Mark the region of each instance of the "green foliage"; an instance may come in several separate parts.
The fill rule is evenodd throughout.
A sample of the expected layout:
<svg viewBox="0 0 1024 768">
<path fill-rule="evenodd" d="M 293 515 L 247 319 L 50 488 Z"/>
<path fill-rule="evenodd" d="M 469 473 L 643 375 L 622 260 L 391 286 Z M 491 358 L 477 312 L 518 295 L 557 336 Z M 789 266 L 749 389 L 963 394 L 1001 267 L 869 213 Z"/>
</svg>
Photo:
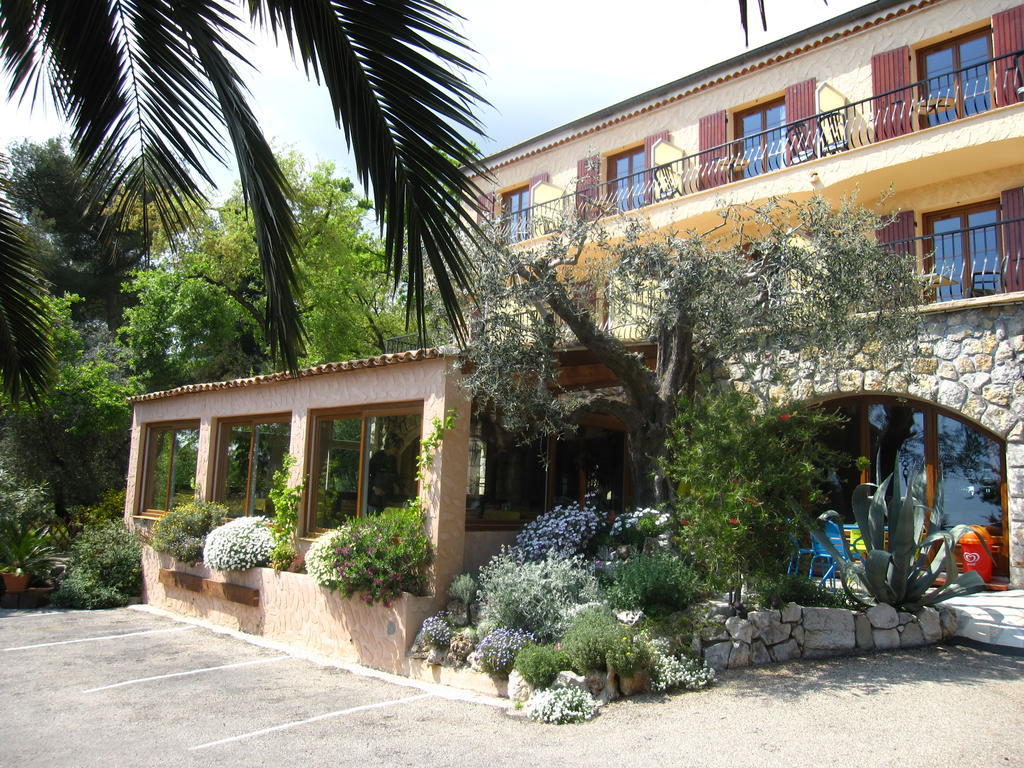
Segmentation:
<svg viewBox="0 0 1024 768">
<path fill-rule="evenodd" d="M 822 529 L 813 529 L 812 534 L 836 560 L 848 595 L 859 604 L 885 603 L 910 611 L 948 599 L 982 591 L 986 586 L 977 571 L 959 572 L 954 555 L 957 542 L 965 535 L 973 533 L 968 525 L 958 525 L 948 530 L 933 529 L 932 521 L 943 519 L 941 494 L 932 510 L 926 504 L 927 479 L 923 469 L 913 474 L 906 494 L 901 493 L 899 479 L 901 469 L 897 460 L 894 472 L 879 485 L 868 483 L 860 484 L 853 493 L 851 506 L 868 552 L 851 551 L 847 542 L 843 541 L 844 553 L 839 553 Z M 833 510 L 820 516 L 820 522 L 842 519 Z M 946 578 L 943 586 L 934 586 L 941 575 Z"/>
<path fill-rule="evenodd" d="M 745 577 L 783 573 L 793 539 L 810 525 L 805 510 L 824 500 L 820 487 L 825 468 L 839 464 L 841 458 L 827 448 L 821 436 L 838 418 L 815 409 L 797 409 L 759 405 L 752 397 L 730 390 L 712 391 L 694 400 L 680 397 L 668 444 L 664 472 L 677 485 L 678 495 L 674 512 L 678 525 L 678 542 L 682 551 L 689 552 L 712 586 L 737 590 Z"/>
<path fill-rule="evenodd" d="M 140 592 L 142 582 L 141 549 L 137 539 L 120 521 L 107 521 L 86 528 L 74 543 L 68 565 L 68 575 L 53 596 L 53 604 L 62 607 L 92 609 L 117 607 L 125 605 Z"/>
<path fill-rule="evenodd" d="M 469 573 L 461 573 L 454 577 L 449 587 L 448 593 L 450 598 L 454 600 L 460 600 L 467 606 L 476 600 L 478 587 L 476 579 Z"/>
<path fill-rule="evenodd" d="M 31 520 L 16 516 L 0 515 L 0 572 L 11 573 L 18 576 L 27 575 L 34 578 L 47 576 L 54 565 L 56 553 L 50 541 L 48 529 L 36 526 Z"/>
<path fill-rule="evenodd" d="M 609 668 L 614 668 L 619 675 L 630 677 L 640 672 L 647 671 L 651 665 L 652 655 L 647 639 L 641 634 L 629 628 L 621 627 L 619 632 L 606 651 L 606 663 Z"/>
<path fill-rule="evenodd" d="M 624 628 L 605 607 L 596 606 L 582 610 L 569 621 L 561 641 L 562 648 L 569 656 L 573 670 L 580 674 L 585 674 L 592 671 L 604 671 L 607 665 L 607 654 L 621 636 Z"/>
<path fill-rule="evenodd" d="M 559 672 L 570 668 L 571 663 L 568 654 L 554 645 L 548 645 L 528 644 L 520 650 L 516 656 L 513 667 L 526 681 L 535 688 L 547 688 L 553 683 Z"/>
<path fill-rule="evenodd" d="M 763 576 L 753 580 L 750 585 L 753 592 L 757 594 L 759 607 L 770 609 L 778 609 L 792 601 L 802 606 L 844 608 L 854 607 L 845 594 L 831 590 L 818 582 L 800 574 L 790 574 L 777 576 Z"/>
<path fill-rule="evenodd" d="M 418 510 L 410 508 L 388 508 L 382 514 L 354 519 L 340 528 L 330 539 L 334 552 L 333 568 L 335 576 L 330 585 L 347 597 L 361 592 L 363 602 L 370 604 L 381 602 L 388 606 L 404 592 L 423 594 L 427 586 L 427 570 L 432 560 L 431 545 L 423 529 L 423 519 Z M 313 569 L 307 556 L 307 567 L 312 574 Z"/>
<path fill-rule="evenodd" d="M 202 561 L 204 547 L 207 535 L 215 528 L 222 524 L 228 516 L 228 510 L 225 505 L 213 502 L 193 501 L 175 507 L 153 525 L 151 544 L 156 551 L 167 554 L 184 563 L 197 563 Z"/>
<path fill-rule="evenodd" d="M 611 573 L 610 582 L 605 588 L 606 598 L 613 608 L 625 610 L 641 610 L 649 614 L 667 613 L 686 609 L 700 597 L 702 591 L 699 577 L 693 569 L 672 553 L 661 552 L 651 555 L 637 555 L 614 567 Z"/>
<path fill-rule="evenodd" d="M 551 557 L 537 562 L 521 562 L 507 550 L 496 556 L 480 570 L 481 623 L 490 628 L 500 627 L 525 631 L 534 635 L 538 641 L 548 642 L 558 637 L 565 625 L 568 613 L 577 606 L 598 600 L 599 590 L 595 576 L 580 560 Z"/>
<path fill-rule="evenodd" d="M 294 486 L 289 486 L 289 477 L 292 469 L 296 463 L 296 458 L 289 454 L 284 457 L 281 468 L 274 473 L 269 497 L 273 505 L 274 517 L 270 525 L 274 544 L 270 557 L 270 565 L 279 572 L 290 567 L 296 559 L 295 536 L 299 505 L 305 483 Z"/>
<path fill-rule="evenodd" d="M 80 529 L 84 529 L 101 525 L 105 523 L 121 521 L 125 513 L 126 493 L 124 488 L 112 488 L 102 492 L 98 501 L 94 504 L 88 505 L 77 509 L 74 518 L 74 522 Z"/>
</svg>

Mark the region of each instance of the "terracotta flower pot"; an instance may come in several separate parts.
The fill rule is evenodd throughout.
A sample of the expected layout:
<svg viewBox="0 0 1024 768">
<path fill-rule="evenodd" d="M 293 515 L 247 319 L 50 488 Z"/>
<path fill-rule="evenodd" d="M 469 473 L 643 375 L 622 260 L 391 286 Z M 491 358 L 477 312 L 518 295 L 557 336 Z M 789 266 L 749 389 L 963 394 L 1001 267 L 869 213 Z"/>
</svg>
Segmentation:
<svg viewBox="0 0 1024 768">
<path fill-rule="evenodd" d="M 22 575 L 17 575 L 13 573 L 5 573 L 2 574 L 4 586 L 6 592 L 12 594 L 22 593 L 27 589 L 30 578 L 28 574 Z"/>
</svg>

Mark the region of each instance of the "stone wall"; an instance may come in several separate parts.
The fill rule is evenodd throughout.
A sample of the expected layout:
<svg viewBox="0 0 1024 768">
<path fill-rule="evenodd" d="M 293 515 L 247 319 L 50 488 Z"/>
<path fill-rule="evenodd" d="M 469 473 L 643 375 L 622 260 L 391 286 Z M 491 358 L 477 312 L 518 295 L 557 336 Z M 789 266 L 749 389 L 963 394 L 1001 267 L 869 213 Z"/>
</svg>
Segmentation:
<svg viewBox="0 0 1024 768">
<path fill-rule="evenodd" d="M 696 651 L 702 655 L 708 665 L 718 670 L 789 661 L 801 658 L 816 659 L 882 650 L 920 647 L 952 636 L 958 626 L 954 609 L 925 607 L 915 614 L 897 611 L 890 605 L 877 605 L 865 612 L 834 608 L 804 607 L 790 603 L 780 610 L 762 610 L 749 613 L 746 618 L 730 617 L 719 624 L 706 628 L 694 642 Z"/>
<path fill-rule="evenodd" d="M 775 401 L 818 402 L 844 396 L 870 394 L 900 396 L 937 405 L 980 426 L 1006 442 L 1010 580 L 1013 585 L 1024 585 L 1024 374 L 1021 367 L 1024 360 L 1024 294 L 1009 294 L 982 302 L 970 300 L 929 307 L 924 311 L 916 355 L 900 360 L 881 360 L 868 349 L 856 350 L 845 359 L 843 366 L 826 368 L 810 353 L 775 352 L 769 359 L 770 366 L 762 366 L 752 376 L 744 366 L 734 365 L 720 372 L 720 378 L 741 390 L 766 394 Z"/>
</svg>

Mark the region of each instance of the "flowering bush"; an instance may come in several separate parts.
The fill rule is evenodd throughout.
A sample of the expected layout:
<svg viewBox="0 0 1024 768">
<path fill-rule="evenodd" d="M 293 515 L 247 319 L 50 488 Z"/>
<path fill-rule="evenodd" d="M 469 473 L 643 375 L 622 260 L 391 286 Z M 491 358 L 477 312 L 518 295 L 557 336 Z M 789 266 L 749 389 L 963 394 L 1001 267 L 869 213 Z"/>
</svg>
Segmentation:
<svg viewBox="0 0 1024 768">
<path fill-rule="evenodd" d="M 541 515 L 525 526 L 518 536 L 516 542 L 516 550 L 521 559 L 528 561 L 543 560 L 550 552 L 567 557 L 584 554 L 588 546 L 597 533 L 600 521 L 598 510 L 588 502 L 582 507 L 577 503 L 564 506 L 560 505 Z"/>
<path fill-rule="evenodd" d="M 577 688 L 561 688 L 535 691 L 526 704 L 525 712 L 530 718 L 544 723 L 565 724 L 582 722 L 593 718 L 596 712 L 596 702 L 588 693 Z"/>
<path fill-rule="evenodd" d="M 608 666 L 615 669 L 619 674 L 628 677 L 632 676 L 642 671 L 649 669 L 651 662 L 651 652 L 646 637 L 624 628 L 611 644 L 606 653 L 606 661 Z"/>
<path fill-rule="evenodd" d="M 551 556 L 538 562 L 520 562 L 512 552 L 506 550 L 495 556 L 480 572 L 480 599 L 482 623 L 491 628 L 502 627 L 530 632 L 543 642 L 552 641 L 559 636 L 567 621 L 567 615 L 576 605 L 596 601 L 600 595 L 597 580 L 578 558 L 567 559 Z"/>
<path fill-rule="evenodd" d="M 444 650 L 449 648 L 452 636 L 452 631 L 447 612 L 442 611 L 424 620 L 421 629 L 423 642 L 433 648 Z"/>
<path fill-rule="evenodd" d="M 153 525 L 151 543 L 154 550 L 167 554 L 184 563 L 196 563 L 202 560 L 206 537 L 214 529 L 222 524 L 228 513 L 227 507 L 222 504 L 212 502 L 192 501 L 173 508 Z"/>
<path fill-rule="evenodd" d="M 233 520 L 209 533 L 203 551 L 203 561 L 209 567 L 216 570 L 244 570 L 255 567 L 264 566 L 269 562 L 270 553 L 274 546 L 273 537 L 265 519 L 258 517 L 244 517 Z"/>
<path fill-rule="evenodd" d="M 338 576 L 335 566 L 335 562 L 337 558 L 336 552 L 342 545 L 342 535 L 340 531 L 334 530 L 322 534 L 310 547 L 305 556 L 305 562 L 306 572 L 321 586 L 333 589 L 338 589 Z"/>
<path fill-rule="evenodd" d="M 536 638 L 530 633 L 518 630 L 501 628 L 493 631 L 484 638 L 477 647 L 477 652 L 480 664 L 484 671 L 494 674 L 507 675 L 512 669 L 517 653 L 529 643 L 535 642 Z"/>
<path fill-rule="evenodd" d="M 674 689 L 696 690 L 711 685 L 715 679 L 715 671 L 700 660 L 673 655 L 666 640 L 657 639 L 649 642 L 651 654 L 651 688 L 658 693 Z"/>
<path fill-rule="evenodd" d="M 668 544 L 671 519 L 669 514 L 653 508 L 637 508 L 618 514 L 612 523 L 609 535 L 617 544 L 629 544 L 640 546 L 646 538 L 656 538 L 664 544 Z"/>
</svg>

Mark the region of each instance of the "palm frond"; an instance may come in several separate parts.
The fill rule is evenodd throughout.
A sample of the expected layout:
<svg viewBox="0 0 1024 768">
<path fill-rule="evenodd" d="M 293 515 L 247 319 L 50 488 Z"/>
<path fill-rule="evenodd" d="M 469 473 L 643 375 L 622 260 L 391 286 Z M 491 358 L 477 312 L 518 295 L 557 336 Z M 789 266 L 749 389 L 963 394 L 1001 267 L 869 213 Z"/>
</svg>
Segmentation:
<svg viewBox="0 0 1024 768">
<path fill-rule="evenodd" d="M 46 291 L 31 254 L 21 234 L 21 226 L 3 196 L 3 180 L 0 178 L 0 382 L 6 395 L 16 402 L 23 397 L 32 401 L 37 401 L 47 385 L 54 366 L 54 359 L 50 338 L 51 320 L 44 298 Z"/>
<path fill-rule="evenodd" d="M 466 171 L 479 173 L 478 154 L 462 131 L 481 132 L 472 110 L 481 100 L 464 78 L 475 70 L 459 53 L 470 50 L 462 36 L 451 28 L 457 15 L 434 0 L 248 0 L 253 21 L 286 38 L 309 76 L 326 85 L 335 115 L 355 158 L 358 181 L 371 189 L 375 208 L 385 229 L 386 258 L 396 283 L 404 273 L 409 287 L 409 301 L 423 329 L 425 268 L 429 263 L 447 314 L 458 334 L 463 327 L 457 289 L 469 290 L 470 267 L 461 237 L 474 235 L 477 227 L 470 212 L 477 193 Z"/>
</svg>

